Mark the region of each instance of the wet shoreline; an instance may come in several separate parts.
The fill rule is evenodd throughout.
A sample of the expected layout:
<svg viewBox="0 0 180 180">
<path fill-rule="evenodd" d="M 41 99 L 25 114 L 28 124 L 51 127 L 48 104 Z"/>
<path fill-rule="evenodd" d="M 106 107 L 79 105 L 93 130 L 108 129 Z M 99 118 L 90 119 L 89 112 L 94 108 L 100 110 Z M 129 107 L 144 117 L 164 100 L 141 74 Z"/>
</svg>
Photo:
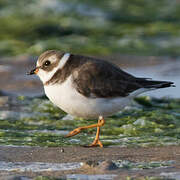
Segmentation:
<svg viewBox="0 0 180 180">
<path fill-rule="evenodd" d="M 16 166 L 16 169 L 10 171 L 10 174 L 15 174 L 21 176 L 21 175 L 29 177 L 44 176 L 50 175 L 54 177 L 64 177 L 70 174 L 112 174 L 116 177 L 126 177 L 130 175 L 133 177 L 142 177 L 145 175 L 152 175 L 152 171 L 154 176 L 158 176 L 163 173 L 176 172 L 180 172 L 180 147 L 178 146 L 159 147 L 137 148 L 107 147 L 109 148 L 86 148 L 78 146 L 68 147 L 57 147 L 53 148 L 43 147 L 14 147 L 0 146 L 0 156 L 1 161 L 8 162 L 23 162 L 24 166 L 31 162 L 45 163 L 52 163 L 54 164 L 49 164 L 49 170 L 47 170 L 45 164 L 43 166 L 45 170 L 42 169 L 38 170 L 38 165 L 34 171 L 32 166 L 30 171 L 27 169 L 21 173 Z M 118 167 L 114 163 L 119 160 L 130 163 L 147 162 L 157 162 L 152 167 L 148 167 L 139 166 L 139 169 L 135 170 L 122 165 Z M 158 165 L 158 162 L 171 162 L 164 166 Z M 58 163 L 61 169 L 52 171 L 55 163 L 57 168 Z M 5 175 L 5 171 L 0 170 L 1 177 Z M 71 167 L 69 164 L 69 170 L 64 168 L 68 166 L 68 163 L 71 163 Z M 75 162 L 74 165 L 75 169 L 73 171 L 73 163 L 71 162 Z M 34 163 L 34 169 L 36 164 Z"/>
</svg>

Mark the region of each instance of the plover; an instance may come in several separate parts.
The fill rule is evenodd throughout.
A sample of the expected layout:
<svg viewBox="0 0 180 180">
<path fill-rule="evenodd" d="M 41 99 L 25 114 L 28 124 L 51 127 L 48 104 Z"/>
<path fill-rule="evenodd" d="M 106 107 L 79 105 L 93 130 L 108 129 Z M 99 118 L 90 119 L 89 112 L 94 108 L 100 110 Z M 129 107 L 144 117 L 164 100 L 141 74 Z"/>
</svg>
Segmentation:
<svg viewBox="0 0 180 180">
<path fill-rule="evenodd" d="M 99 139 L 100 127 L 104 125 L 105 123 L 104 117 L 109 116 L 123 109 L 127 105 L 129 104 L 134 97 L 144 92 L 156 89 L 171 87 L 175 83 L 168 81 L 154 81 L 150 79 L 135 77 L 122 70 L 117 66 L 106 61 L 80 55 L 76 55 L 68 53 L 64 53 L 54 50 L 48 50 L 39 56 L 37 61 L 36 68 L 30 71 L 29 75 L 35 74 L 38 75 L 44 86 L 45 93 L 50 100 L 57 106 L 69 114 L 80 117 L 89 119 L 94 118 L 98 118 L 98 123 L 96 124 L 80 127 L 75 129 L 69 133 L 66 137 L 70 137 L 75 135 L 88 128 L 97 128 L 96 136 L 93 142 L 90 146 L 97 146 L 104 147 Z"/>
</svg>

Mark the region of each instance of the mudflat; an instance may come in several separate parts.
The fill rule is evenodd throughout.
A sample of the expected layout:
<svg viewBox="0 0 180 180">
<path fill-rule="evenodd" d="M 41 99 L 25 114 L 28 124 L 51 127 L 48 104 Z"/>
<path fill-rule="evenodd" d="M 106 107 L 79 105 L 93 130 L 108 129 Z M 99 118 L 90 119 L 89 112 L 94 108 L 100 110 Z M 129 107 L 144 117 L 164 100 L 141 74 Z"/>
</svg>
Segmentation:
<svg viewBox="0 0 180 180">
<path fill-rule="evenodd" d="M 1 161 L 10 162 L 31 162 L 60 163 L 64 163 L 81 162 L 81 167 L 75 169 L 54 171 L 48 170 L 37 172 L 29 171 L 19 172 L 15 170 L 7 173 L 7 171 L 0 171 L 1 178 L 12 175 L 34 177 L 39 176 L 64 177 L 69 174 L 113 174 L 115 179 L 119 177 L 124 178 L 128 176 L 134 177 L 153 176 L 158 176 L 162 173 L 173 172 L 180 172 L 180 146 L 153 147 L 145 147 L 129 148 L 123 147 L 87 148 L 78 146 L 64 147 L 66 146 L 60 147 L 16 147 L 0 146 L 0 157 Z M 161 162 L 166 162 L 170 161 L 173 163 L 168 166 L 156 167 L 152 168 L 144 167 L 138 169 L 132 169 L 129 167 L 119 167 L 115 165 L 117 161 L 127 161 L 132 163 L 136 163 Z"/>
</svg>

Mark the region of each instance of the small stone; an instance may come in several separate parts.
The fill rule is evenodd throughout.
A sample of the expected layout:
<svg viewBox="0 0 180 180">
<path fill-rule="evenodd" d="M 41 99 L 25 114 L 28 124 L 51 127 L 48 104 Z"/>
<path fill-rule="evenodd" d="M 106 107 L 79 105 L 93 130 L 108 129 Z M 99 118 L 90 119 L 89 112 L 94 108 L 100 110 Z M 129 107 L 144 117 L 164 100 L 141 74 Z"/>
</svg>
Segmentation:
<svg viewBox="0 0 180 180">
<path fill-rule="evenodd" d="M 118 168 L 115 163 L 114 163 L 111 161 L 104 161 L 100 163 L 98 167 L 100 167 L 98 168 L 104 171 L 107 170 L 113 170 L 118 169 Z"/>
<path fill-rule="evenodd" d="M 62 147 L 60 151 L 62 154 L 64 151 L 64 149 Z"/>
<path fill-rule="evenodd" d="M 91 167 L 97 167 L 99 164 L 99 162 L 95 160 L 88 160 L 90 161 L 86 161 L 85 164 Z"/>
</svg>

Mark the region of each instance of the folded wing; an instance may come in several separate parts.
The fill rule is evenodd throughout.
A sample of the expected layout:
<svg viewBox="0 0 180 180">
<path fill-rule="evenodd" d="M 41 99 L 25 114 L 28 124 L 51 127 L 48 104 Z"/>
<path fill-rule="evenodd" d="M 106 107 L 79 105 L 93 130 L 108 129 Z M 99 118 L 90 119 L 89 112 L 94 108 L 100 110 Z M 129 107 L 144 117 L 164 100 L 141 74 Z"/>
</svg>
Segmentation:
<svg viewBox="0 0 180 180">
<path fill-rule="evenodd" d="M 137 78 L 123 71 L 118 67 L 112 64 L 105 61 L 93 60 L 95 61 L 88 61 L 84 64 L 81 67 L 73 76 L 73 80 L 76 90 L 83 95 L 87 97 L 91 97 L 95 98 L 97 97 L 104 98 L 121 97 L 125 97 L 129 95 L 131 93 L 141 88 L 150 88 L 148 89 L 157 88 L 162 88 L 169 87 L 173 85 L 173 82 L 163 81 L 153 81 L 149 79 L 145 78 Z"/>
</svg>

